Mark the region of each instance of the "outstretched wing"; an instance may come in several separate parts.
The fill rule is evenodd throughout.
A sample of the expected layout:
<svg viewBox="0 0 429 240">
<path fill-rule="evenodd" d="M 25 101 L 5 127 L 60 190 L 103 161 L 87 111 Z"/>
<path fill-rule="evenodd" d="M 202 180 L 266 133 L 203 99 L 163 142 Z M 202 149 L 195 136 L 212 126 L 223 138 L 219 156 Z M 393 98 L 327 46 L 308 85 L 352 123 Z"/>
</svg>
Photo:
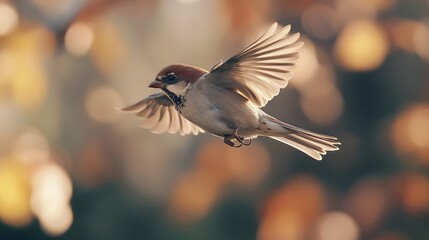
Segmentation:
<svg viewBox="0 0 429 240">
<path fill-rule="evenodd" d="M 277 95 L 281 89 L 287 86 L 289 80 L 293 75 L 292 71 L 300 54 L 299 50 L 303 44 L 302 42 L 297 42 L 300 33 L 289 34 L 291 27 L 289 25 L 280 29 L 277 28 L 277 23 L 274 23 L 258 40 L 225 62 L 217 64 L 208 75 L 206 79 L 221 87 L 234 90 L 245 97 L 259 107 L 265 106 L 267 102 Z"/>
<path fill-rule="evenodd" d="M 175 109 L 173 104 L 169 98 L 162 92 L 158 92 L 153 94 L 139 102 L 130 106 L 120 109 L 127 112 L 135 112 L 136 116 L 143 118 L 143 123 L 142 121 L 141 127 L 149 129 L 154 133 L 161 133 L 168 132 L 173 134 L 179 132 L 181 135 L 192 134 L 196 135 L 201 132 L 205 132 L 203 130 L 185 118 Z"/>
</svg>

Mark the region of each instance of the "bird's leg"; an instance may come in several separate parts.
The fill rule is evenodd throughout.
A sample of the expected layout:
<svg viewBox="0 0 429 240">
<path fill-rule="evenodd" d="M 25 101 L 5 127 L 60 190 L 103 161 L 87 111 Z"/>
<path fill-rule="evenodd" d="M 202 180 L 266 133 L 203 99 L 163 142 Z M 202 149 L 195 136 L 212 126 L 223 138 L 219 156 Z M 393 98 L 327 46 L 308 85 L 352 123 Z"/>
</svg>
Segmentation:
<svg viewBox="0 0 429 240">
<path fill-rule="evenodd" d="M 243 145 L 248 146 L 250 145 L 252 141 L 251 142 L 251 138 L 250 137 L 247 143 L 244 138 L 238 135 L 238 128 L 236 128 L 234 132 L 234 136 L 236 140 L 240 143 L 242 144 L 239 146 Z"/>
<path fill-rule="evenodd" d="M 244 138 L 238 135 L 238 128 L 236 128 L 233 135 L 237 141 L 241 143 L 241 144 L 245 143 L 243 142 Z"/>
</svg>

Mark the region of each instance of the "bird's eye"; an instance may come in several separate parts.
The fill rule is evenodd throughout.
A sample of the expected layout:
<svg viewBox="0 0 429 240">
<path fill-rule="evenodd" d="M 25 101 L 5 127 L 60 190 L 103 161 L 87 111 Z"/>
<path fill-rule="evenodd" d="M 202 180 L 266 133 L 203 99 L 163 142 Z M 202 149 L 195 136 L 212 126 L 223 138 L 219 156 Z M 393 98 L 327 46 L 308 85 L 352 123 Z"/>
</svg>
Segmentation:
<svg viewBox="0 0 429 240">
<path fill-rule="evenodd" d="M 177 77 L 175 75 L 171 74 L 169 76 L 168 74 L 165 78 L 166 81 L 170 83 L 174 82 L 175 81 Z"/>
</svg>

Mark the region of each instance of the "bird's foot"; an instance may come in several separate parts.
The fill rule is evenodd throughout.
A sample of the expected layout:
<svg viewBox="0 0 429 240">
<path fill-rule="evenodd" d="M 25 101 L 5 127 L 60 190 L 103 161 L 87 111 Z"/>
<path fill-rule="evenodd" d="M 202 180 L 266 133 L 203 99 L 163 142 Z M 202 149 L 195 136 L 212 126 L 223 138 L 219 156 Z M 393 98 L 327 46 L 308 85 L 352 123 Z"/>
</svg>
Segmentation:
<svg viewBox="0 0 429 240">
<path fill-rule="evenodd" d="M 252 141 L 252 140 L 250 137 L 249 139 L 245 139 L 248 141 L 243 141 L 243 145 L 247 146 L 251 145 Z"/>
<path fill-rule="evenodd" d="M 235 129 L 234 134 L 235 139 L 241 144 L 247 146 L 249 146 L 250 145 L 252 141 L 251 142 L 251 138 L 247 139 L 247 141 L 242 137 L 238 135 L 238 129 Z"/>
<path fill-rule="evenodd" d="M 224 143 L 231 147 L 239 148 L 240 147 L 244 144 L 243 143 L 239 143 L 237 146 L 235 143 L 231 138 L 233 136 L 229 135 L 227 136 L 225 136 L 224 139 Z"/>
<path fill-rule="evenodd" d="M 251 138 L 247 139 L 245 139 L 242 137 L 238 136 L 234 136 L 237 141 L 242 145 L 248 146 L 251 145 L 252 141 Z"/>
<path fill-rule="evenodd" d="M 245 139 L 245 138 L 238 135 L 238 129 L 235 129 L 234 134 L 230 135 L 225 135 L 224 139 L 224 143 L 231 147 L 239 148 L 244 145 L 244 146 L 248 146 L 251 144 L 252 140 L 249 138 L 250 139 Z M 238 140 L 238 144 L 235 144 L 234 140 Z"/>
</svg>

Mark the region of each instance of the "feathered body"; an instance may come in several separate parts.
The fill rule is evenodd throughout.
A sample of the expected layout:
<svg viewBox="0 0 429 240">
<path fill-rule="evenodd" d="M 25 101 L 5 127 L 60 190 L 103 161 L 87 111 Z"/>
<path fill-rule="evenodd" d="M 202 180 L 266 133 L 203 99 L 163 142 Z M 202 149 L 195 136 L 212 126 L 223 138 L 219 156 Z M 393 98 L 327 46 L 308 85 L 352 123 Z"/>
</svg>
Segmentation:
<svg viewBox="0 0 429 240">
<path fill-rule="evenodd" d="M 248 101 L 247 99 L 233 91 L 223 89 L 223 88 L 211 83 L 204 83 L 204 77 L 189 88 L 195 90 L 193 91 L 189 90 L 184 99 L 193 99 L 197 101 L 186 101 L 184 106 L 180 111 L 183 116 L 204 130 L 218 136 L 223 137 L 226 135 L 231 135 L 238 128 L 239 135 L 246 138 L 251 137 L 256 137 L 256 129 L 259 125 L 259 118 L 260 110 Z M 204 114 L 195 115 L 196 111 L 200 111 Z M 212 101 L 212 99 L 216 99 L 216 101 Z"/>
<path fill-rule="evenodd" d="M 194 66 L 179 64 L 169 66 L 160 71 L 156 78 L 148 87 L 158 88 L 162 90 L 135 104 L 122 110 L 137 112 L 136 115 L 144 119 L 142 127 L 148 128 L 157 133 L 167 132 L 174 133 L 179 132 L 183 135 L 191 133 L 196 134 L 205 131 L 222 138 L 226 144 L 236 147 L 235 142 L 247 145 L 258 136 L 267 136 L 291 146 L 318 160 L 328 151 L 338 150 L 339 143 L 335 137 L 316 133 L 296 127 L 278 120 L 259 109 L 279 93 L 280 89 L 286 87 L 288 81 L 293 75 L 292 71 L 299 56 L 302 43 L 298 42 L 299 34 L 289 34 L 290 25 L 278 30 L 275 22 L 268 31 L 252 44 L 225 62 L 221 62 L 214 66 L 210 72 Z"/>
</svg>

